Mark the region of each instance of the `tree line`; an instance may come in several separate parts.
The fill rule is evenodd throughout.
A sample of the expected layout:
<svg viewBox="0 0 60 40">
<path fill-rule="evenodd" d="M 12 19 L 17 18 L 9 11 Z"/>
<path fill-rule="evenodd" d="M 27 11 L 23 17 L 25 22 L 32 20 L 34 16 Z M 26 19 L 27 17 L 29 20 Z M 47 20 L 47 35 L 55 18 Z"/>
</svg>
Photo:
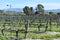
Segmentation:
<svg viewBox="0 0 60 40">
<path fill-rule="evenodd" d="M 23 12 L 27 15 L 32 14 L 43 14 L 44 12 L 44 6 L 42 4 L 38 4 L 36 8 L 35 9 L 34 11 L 33 7 L 26 6 L 23 8 Z M 36 11 L 35 12 L 35 10 L 36 10 Z"/>
</svg>

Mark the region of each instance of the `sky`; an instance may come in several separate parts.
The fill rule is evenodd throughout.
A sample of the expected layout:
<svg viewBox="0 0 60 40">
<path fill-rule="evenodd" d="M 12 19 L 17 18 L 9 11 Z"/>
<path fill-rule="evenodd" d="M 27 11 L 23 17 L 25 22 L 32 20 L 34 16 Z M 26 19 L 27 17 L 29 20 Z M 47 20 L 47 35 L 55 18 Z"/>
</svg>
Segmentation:
<svg viewBox="0 0 60 40">
<path fill-rule="evenodd" d="M 38 4 L 42 4 L 43 5 L 45 10 L 58 9 L 60 9 L 60 0 L 0 0 L 0 9 L 8 9 L 10 7 L 5 5 L 8 5 L 6 4 L 10 5 L 11 3 L 11 8 L 22 8 L 26 6 L 32 7 L 36 8 Z"/>
</svg>

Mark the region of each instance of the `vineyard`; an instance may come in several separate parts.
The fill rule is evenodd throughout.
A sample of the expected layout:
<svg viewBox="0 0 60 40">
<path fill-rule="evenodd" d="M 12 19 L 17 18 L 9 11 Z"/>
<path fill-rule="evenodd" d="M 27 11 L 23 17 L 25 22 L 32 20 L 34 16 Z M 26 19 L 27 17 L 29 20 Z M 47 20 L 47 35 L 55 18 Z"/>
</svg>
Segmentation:
<svg viewBox="0 0 60 40">
<path fill-rule="evenodd" d="M 59 22 L 60 19 L 58 15 L 48 15 L 44 14 L 30 15 L 19 15 L 5 14 L 0 14 L 0 34 L 3 38 L 4 36 L 6 40 L 7 38 L 7 40 L 11 38 L 16 38 L 16 40 L 25 38 L 29 38 L 38 39 L 36 38 L 40 39 L 42 37 L 39 37 L 40 35 L 48 31 L 53 31 L 60 32 L 60 20 Z M 38 35 L 39 35 L 39 36 L 38 37 Z"/>
</svg>

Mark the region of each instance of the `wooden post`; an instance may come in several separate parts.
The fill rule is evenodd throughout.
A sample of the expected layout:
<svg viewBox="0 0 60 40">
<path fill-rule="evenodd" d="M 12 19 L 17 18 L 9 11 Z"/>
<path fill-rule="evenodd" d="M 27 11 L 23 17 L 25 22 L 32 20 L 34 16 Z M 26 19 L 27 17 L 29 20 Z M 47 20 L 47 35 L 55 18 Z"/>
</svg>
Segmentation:
<svg viewBox="0 0 60 40">
<path fill-rule="evenodd" d="M 50 19 L 50 23 L 49 21 L 50 27 L 50 32 L 51 30 L 51 16 Z"/>
<path fill-rule="evenodd" d="M 18 40 L 18 34 L 19 30 L 16 30 L 16 39 L 14 40 Z"/>
<path fill-rule="evenodd" d="M 59 21 L 59 17 L 58 15 L 57 23 L 57 27 L 58 29 Z"/>
<path fill-rule="evenodd" d="M 47 31 L 48 25 L 48 19 L 46 22 L 45 33 Z"/>
<path fill-rule="evenodd" d="M 19 30 L 16 30 L 16 36 L 18 39 L 18 34 Z"/>
<path fill-rule="evenodd" d="M 3 36 L 4 36 L 4 29 L 5 31 L 4 27 L 1 31 Z"/>
<path fill-rule="evenodd" d="M 48 25 L 46 23 L 45 33 L 47 31 Z"/>
<path fill-rule="evenodd" d="M 40 31 L 40 27 L 43 25 L 39 24 L 38 27 L 38 31 Z"/>
<path fill-rule="evenodd" d="M 5 24 L 7 23 L 4 23 L 3 26 L 3 28 L 5 28 Z"/>
<path fill-rule="evenodd" d="M 27 23 L 25 25 L 25 37 L 24 37 L 25 39 L 27 35 L 27 31 L 29 26 L 29 21 L 27 21 Z"/>
</svg>

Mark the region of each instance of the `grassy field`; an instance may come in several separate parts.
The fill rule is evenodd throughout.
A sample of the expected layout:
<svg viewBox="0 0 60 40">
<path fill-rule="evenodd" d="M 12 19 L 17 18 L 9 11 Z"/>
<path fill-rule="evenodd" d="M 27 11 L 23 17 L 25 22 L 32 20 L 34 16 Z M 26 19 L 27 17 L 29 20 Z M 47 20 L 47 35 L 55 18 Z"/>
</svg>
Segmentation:
<svg viewBox="0 0 60 40">
<path fill-rule="evenodd" d="M 26 38 L 36 39 L 40 39 L 53 40 L 55 38 L 60 38 L 60 34 L 56 34 L 54 35 L 43 33 L 33 33 L 29 32 L 28 34 L 27 32 L 27 37 Z M 20 26 L 16 25 L 14 26 L 13 24 L 13 26 L 6 24 L 5 28 L 10 29 L 8 28 L 13 28 L 17 30 L 17 29 L 24 30 L 25 30 L 24 24 L 26 23 L 21 23 Z M 11 33 L 10 31 L 4 31 L 4 34 L 7 36 L 16 36 L 16 32 L 15 31 Z M 51 28 L 52 26 L 51 31 L 56 32 L 60 32 L 60 27 L 59 25 L 58 29 L 56 25 L 52 25 Z M 28 30 L 38 31 L 37 23 L 36 25 L 32 25 L 28 27 Z M 19 32 L 18 34 L 19 36 L 17 37 L 21 38 L 24 38 L 25 37 L 25 33 Z M 45 26 L 42 26 L 40 29 L 40 31 L 45 31 Z M 50 25 L 48 25 L 48 30 L 46 31 L 50 31 Z M 0 28 L 4 28 L 3 27 L 0 23 Z M 41 23 L 45 25 L 47 23 Z M 0 29 L 0 34 L 2 34 L 1 31 Z M 17 24 L 16 22 L 15 24 Z M 32 24 L 33 24 L 33 23 L 32 22 Z M 22 26 L 22 24 L 23 24 L 23 25 Z"/>
<path fill-rule="evenodd" d="M 29 33 L 31 32 L 27 33 L 27 38 L 38 39 L 44 39 L 47 38 L 45 39 L 51 38 L 51 39 L 60 37 L 60 34 L 53 35 L 44 33 Z M 4 34 L 8 36 L 15 36 L 16 36 L 16 33 L 14 32 L 12 32 L 12 35 L 11 34 L 11 32 L 9 31 L 4 31 Z M 52 26 L 52 27 L 51 31 L 58 32 L 60 32 L 60 26 L 58 29 L 56 26 Z M 36 27 L 29 27 L 28 30 L 38 31 L 38 28 Z M 24 38 L 25 37 L 25 33 L 19 32 L 19 38 Z M 23 29 L 24 30 L 26 28 L 22 27 L 14 27 L 14 29 Z M 42 27 L 41 30 L 42 31 L 44 31 L 46 29 Z M 47 31 L 51 30 L 50 29 L 50 28 L 49 26 Z M 0 32 L 1 34 L 1 30 Z M 9 28 L 9 27 L 8 26 L 8 28 Z"/>
<path fill-rule="evenodd" d="M 0 40 L 12 40 L 9 38 L 0 36 Z"/>
</svg>

